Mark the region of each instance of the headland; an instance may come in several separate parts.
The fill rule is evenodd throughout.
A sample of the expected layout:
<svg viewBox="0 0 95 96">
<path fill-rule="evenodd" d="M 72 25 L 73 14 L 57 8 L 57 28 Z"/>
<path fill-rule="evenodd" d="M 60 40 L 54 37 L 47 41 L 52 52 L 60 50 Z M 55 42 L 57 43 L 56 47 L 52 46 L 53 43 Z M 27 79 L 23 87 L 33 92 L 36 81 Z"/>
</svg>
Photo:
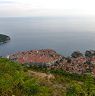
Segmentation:
<svg viewBox="0 0 95 96">
<path fill-rule="evenodd" d="M 32 50 L 28 51 L 18 52 L 14 54 L 10 54 L 8 57 L 8 59 L 13 60 L 11 61 L 19 62 L 21 64 L 28 66 L 28 67 L 35 66 L 44 68 L 44 67 L 48 69 L 49 70 L 61 70 L 71 73 L 81 74 L 92 73 L 90 74 L 95 75 L 95 51 L 93 50 L 87 50 L 84 54 L 79 51 L 76 51 L 71 54 L 71 56 L 67 57 L 64 56 L 59 54 L 55 51 L 51 49 L 44 49 L 40 50 Z"/>
<path fill-rule="evenodd" d="M 8 42 L 10 39 L 10 37 L 6 35 L 0 34 L 0 44 L 2 44 Z"/>
</svg>

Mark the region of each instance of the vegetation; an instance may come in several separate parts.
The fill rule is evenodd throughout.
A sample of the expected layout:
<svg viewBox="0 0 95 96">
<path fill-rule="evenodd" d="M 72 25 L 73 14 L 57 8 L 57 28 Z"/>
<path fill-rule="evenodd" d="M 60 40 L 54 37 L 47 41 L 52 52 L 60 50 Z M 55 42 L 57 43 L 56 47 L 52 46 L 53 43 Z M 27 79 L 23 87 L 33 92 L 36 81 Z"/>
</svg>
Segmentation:
<svg viewBox="0 0 95 96">
<path fill-rule="evenodd" d="M 28 68 L 17 63 L 10 61 L 9 60 L 4 58 L 0 58 L 0 96 L 95 96 L 95 79 L 89 74 L 81 76 L 83 75 L 80 75 L 67 73 L 61 70 L 49 70 L 45 68 L 40 68 L 34 67 Z M 40 75 L 43 73 L 47 74 L 51 74 L 56 78 L 51 78 L 49 79 Z M 35 73 L 39 74 L 39 76 L 31 73 L 31 71 L 35 72 Z"/>
<path fill-rule="evenodd" d="M 2 34 L 0 34 L 0 43 L 3 43 L 11 39 L 10 38 L 10 37 Z"/>
</svg>

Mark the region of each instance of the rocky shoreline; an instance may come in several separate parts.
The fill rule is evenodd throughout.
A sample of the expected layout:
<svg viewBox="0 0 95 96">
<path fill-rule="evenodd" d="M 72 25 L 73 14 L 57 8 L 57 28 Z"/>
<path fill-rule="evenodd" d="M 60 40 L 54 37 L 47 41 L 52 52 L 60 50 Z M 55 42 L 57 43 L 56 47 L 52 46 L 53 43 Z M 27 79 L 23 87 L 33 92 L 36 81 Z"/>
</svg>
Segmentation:
<svg viewBox="0 0 95 96">
<path fill-rule="evenodd" d="M 15 61 L 25 65 L 29 67 L 33 66 L 42 67 L 42 68 L 45 67 L 49 70 L 58 70 L 60 69 L 70 73 L 83 74 L 88 73 L 92 73 L 90 74 L 95 75 L 95 50 L 87 50 L 83 55 L 80 51 L 76 51 L 71 54 L 71 56 L 67 57 L 63 56 L 59 54 L 55 51 L 51 49 L 44 49 L 40 50 L 33 50 L 21 52 L 18 52 L 14 54 L 12 54 L 6 57 L 13 61 Z"/>
<path fill-rule="evenodd" d="M 0 44 L 2 44 L 8 42 L 10 39 L 10 37 L 6 35 L 0 34 Z"/>
</svg>

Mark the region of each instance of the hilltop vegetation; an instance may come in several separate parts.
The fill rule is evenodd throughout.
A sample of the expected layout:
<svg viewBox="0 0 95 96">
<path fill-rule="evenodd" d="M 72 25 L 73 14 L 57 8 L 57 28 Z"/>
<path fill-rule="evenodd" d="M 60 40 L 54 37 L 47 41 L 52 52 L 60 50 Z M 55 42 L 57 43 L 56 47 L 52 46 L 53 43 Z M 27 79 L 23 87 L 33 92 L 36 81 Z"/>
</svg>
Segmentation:
<svg viewBox="0 0 95 96">
<path fill-rule="evenodd" d="M 10 38 L 10 37 L 2 34 L 0 34 L 0 43 L 3 43 L 11 39 Z"/>
<path fill-rule="evenodd" d="M 93 77 L 90 74 L 81 76 L 79 75 L 74 74 L 70 74 L 60 70 L 48 71 L 47 69 L 43 69 L 34 67 L 27 68 L 27 67 L 21 65 L 21 64 L 10 61 L 9 60 L 4 58 L 0 58 L 0 96 L 95 96 L 95 81 Z M 50 78 L 48 77 L 51 76 Z"/>
</svg>

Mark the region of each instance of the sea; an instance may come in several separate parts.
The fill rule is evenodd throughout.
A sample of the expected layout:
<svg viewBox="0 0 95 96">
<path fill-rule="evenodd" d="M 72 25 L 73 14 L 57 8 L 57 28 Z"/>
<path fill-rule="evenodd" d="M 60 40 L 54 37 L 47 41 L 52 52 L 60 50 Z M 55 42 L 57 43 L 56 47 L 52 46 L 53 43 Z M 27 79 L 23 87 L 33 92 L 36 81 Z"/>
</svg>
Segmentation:
<svg viewBox="0 0 95 96">
<path fill-rule="evenodd" d="M 52 49 L 65 56 L 70 56 L 70 54 L 74 51 L 79 51 L 84 52 L 87 50 L 91 50 L 89 49 L 95 50 L 95 17 L 89 17 L 83 16 L 85 17 L 79 16 L 64 16 L 62 17 L 0 17 L 0 34 L 4 34 L 10 36 L 11 40 L 4 44 L 1 44 L 0 47 L 0 56 L 4 56 L 15 53 L 16 52 L 31 50 L 46 49 Z"/>
</svg>

